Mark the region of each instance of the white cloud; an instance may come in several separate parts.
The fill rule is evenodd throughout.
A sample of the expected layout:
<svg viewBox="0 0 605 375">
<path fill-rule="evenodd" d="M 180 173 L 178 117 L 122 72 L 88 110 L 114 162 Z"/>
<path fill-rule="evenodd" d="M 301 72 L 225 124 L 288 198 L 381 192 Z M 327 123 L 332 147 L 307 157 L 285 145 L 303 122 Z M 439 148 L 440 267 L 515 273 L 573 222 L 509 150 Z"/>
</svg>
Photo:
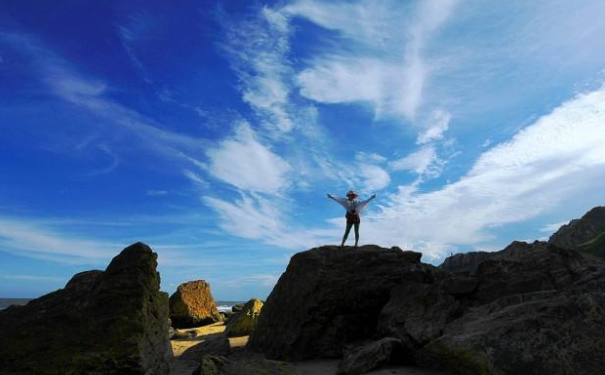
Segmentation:
<svg viewBox="0 0 605 375">
<path fill-rule="evenodd" d="M 151 19 L 147 14 L 139 13 L 130 17 L 128 24 L 122 26 L 118 26 L 118 36 L 125 51 L 137 71 L 146 83 L 151 84 L 153 83 L 145 67 L 135 51 L 137 42 L 141 40 L 144 36 L 148 34 L 151 26 Z"/>
<path fill-rule="evenodd" d="M 375 153 L 357 152 L 355 156 L 355 160 L 361 163 L 366 163 L 379 164 L 384 162 L 388 160 L 383 156 L 379 154 Z"/>
<path fill-rule="evenodd" d="M 0 247 L 3 251 L 38 259 L 44 259 L 73 264 L 103 263 L 115 256 L 115 249 L 122 249 L 124 245 L 72 238 L 31 222 L 6 217 L 0 219 Z"/>
<path fill-rule="evenodd" d="M 413 172 L 419 174 L 423 174 L 429 167 L 434 161 L 436 157 L 436 152 L 434 146 L 425 146 L 419 150 L 397 160 L 390 162 L 389 165 L 392 169 L 398 171 L 403 170 Z"/>
<path fill-rule="evenodd" d="M 183 174 L 190 180 L 194 183 L 199 187 L 204 189 L 209 187 L 211 185 L 196 173 L 192 171 L 188 170 L 183 170 Z"/>
<path fill-rule="evenodd" d="M 393 37 L 391 26 L 395 22 L 399 20 L 402 14 L 401 3 L 394 1 L 380 1 L 366 0 L 354 2 L 340 1 L 321 2 L 313 0 L 298 0 L 284 7 L 283 11 L 289 15 L 304 17 L 322 27 L 339 32 L 345 37 L 352 40 L 382 44 Z"/>
<path fill-rule="evenodd" d="M 427 78 L 431 71 L 431 65 L 425 61 L 423 51 L 430 38 L 451 14 L 456 0 L 431 0 L 419 2 L 415 10 L 396 1 L 325 2 L 302 0 L 282 9 L 289 15 L 303 17 L 325 28 L 337 31 L 344 40 L 334 44 L 323 54 L 312 59 L 309 67 L 300 72 L 297 79 L 301 95 L 314 100 L 327 103 L 364 102 L 371 105 L 377 117 L 385 115 L 413 119 L 422 103 Z M 410 13 L 414 19 L 406 25 L 405 21 Z"/>
<path fill-rule="evenodd" d="M 369 191 L 376 190 L 380 190 L 388 186 L 391 182 L 389 174 L 382 168 L 376 165 L 366 164 L 359 164 L 358 168 L 359 168 L 361 177 L 362 179 L 363 189 Z"/>
<path fill-rule="evenodd" d="M 290 34 L 288 21 L 285 15 L 265 7 L 258 14 L 255 19 L 232 23 L 225 21 L 226 29 L 226 42 L 221 46 L 228 54 L 231 66 L 241 81 L 242 98 L 265 119 L 264 123 L 268 129 L 279 133 L 291 131 L 295 125 L 289 112 L 288 97 L 290 90 L 288 78 L 291 73 L 287 56 L 289 49 L 289 43 L 288 39 Z"/>
<path fill-rule="evenodd" d="M 146 195 L 147 196 L 153 196 L 151 197 L 160 196 L 164 196 L 168 194 L 169 192 L 166 190 L 147 190 Z"/>
<path fill-rule="evenodd" d="M 209 149 L 207 153 L 209 159 L 208 172 L 216 178 L 243 190 L 254 192 L 270 193 L 275 194 L 286 188 L 289 184 L 287 176 L 291 169 L 288 163 L 257 140 L 253 131 L 247 123 L 242 123 L 237 126 L 235 135 L 220 142 L 217 147 Z"/>
<path fill-rule="evenodd" d="M 218 198 L 207 196 L 203 198 L 204 203 L 215 211 L 220 217 L 219 226 L 226 232 L 239 237 L 255 240 L 287 249 L 296 249 L 307 248 L 322 243 L 318 236 L 308 233 L 303 236 L 296 230 L 287 226 L 283 209 L 285 202 L 266 199 L 256 194 L 242 194 L 242 198 L 233 202 L 229 202 Z"/>
<path fill-rule="evenodd" d="M 98 116 L 109 120 L 142 141 L 139 146 L 155 150 L 163 156 L 169 158 L 182 157 L 187 153 L 200 154 L 209 143 L 206 140 L 166 130 L 164 126 L 156 121 L 108 98 L 106 94 L 112 90 L 103 82 L 97 79 L 83 76 L 67 61 L 48 50 L 34 38 L 27 35 L 16 33 L 0 34 L 1 39 L 28 54 L 31 58 L 33 69 L 41 78 L 55 95 L 62 99 L 86 109 Z"/>
<path fill-rule="evenodd" d="M 443 133 L 448 130 L 451 116 L 448 112 L 441 110 L 434 110 L 431 114 L 427 125 L 422 133 L 418 135 L 417 140 L 417 144 L 423 144 L 427 143 L 431 141 L 439 140 L 443 139 Z"/>
<path fill-rule="evenodd" d="M 260 285 L 271 288 L 278 282 L 279 276 L 270 274 L 254 274 L 234 278 L 223 282 L 222 284 L 226 286 L 235 288 L 236 287 L 240 288 Z"/>
<path fill-rule="evenodd" d="M 64 278 L 60 277 L 45 276 L 35 275 L 13 274 L 0 274 L 0 279 L 17 280 L 24 281 L 47 282 L 63 282 L 67 281 Z"/>
<path fill-rule="evenodd" d="M 605 86 L 596 91 L 575 97 L 521 131 L 509 141 L 492 148 L 480 156 L 469 173 L 459 180 L 437 191 L 425 193 L 404 190 L 390 197 L 379 213 L 374 214 L 364 224 L 371 239 L 381 243 L 414 243 L 417 249 L 423 249 L 429 257 L 438 258 L 457 245 L 477 246 L 492 239 L 490 228 L 523 221 L 537 216 L 585 191 L 603 191 L 605 187 L 602 177 L 605 172 Z"/>
<path fill-rule="evenodd" d="M 564 225 L 568 224 L 568 222 L 559 222 L 557 223 L 553 223 L 545 225 L 541 228 L 540 227 L 540 232 L 548 233 L 552 233 L 551 234 L 555 232 L 561 227 Z"/>
</svg>

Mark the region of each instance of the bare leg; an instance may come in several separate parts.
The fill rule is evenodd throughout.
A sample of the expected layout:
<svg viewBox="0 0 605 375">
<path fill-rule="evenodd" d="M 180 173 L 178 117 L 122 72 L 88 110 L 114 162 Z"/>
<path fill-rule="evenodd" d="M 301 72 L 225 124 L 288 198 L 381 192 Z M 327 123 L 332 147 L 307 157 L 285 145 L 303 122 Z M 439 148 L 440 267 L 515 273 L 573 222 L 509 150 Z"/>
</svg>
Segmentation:
<svg viewBox="0 0 605 375">
<path fill-rule="evenodd" d="M 355 247 L 359 246 L 358 245 L 359 237 L 359 229 L 360 223 L 356 223 L 354 224 L 355 238 Z"/>
<path fill-rule="evenodd" d="M 342 240 L 341 247 L 344 246 L 344 242 L 345 243 L 350 231 L 353 224 L 346 223 L 346 229 Z"/>
</svg>

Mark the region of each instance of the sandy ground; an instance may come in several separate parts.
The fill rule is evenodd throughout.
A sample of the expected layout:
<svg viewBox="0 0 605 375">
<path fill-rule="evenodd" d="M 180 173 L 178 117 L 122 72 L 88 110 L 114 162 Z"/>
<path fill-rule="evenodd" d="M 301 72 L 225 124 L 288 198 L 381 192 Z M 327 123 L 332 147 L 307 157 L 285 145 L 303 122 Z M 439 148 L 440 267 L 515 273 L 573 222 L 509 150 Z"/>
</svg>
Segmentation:
<svg viewBox="0 0 605 375">
<path fill-rule="evenodd" d="M 178 332 L 195 332 L 195 338 L 188 340 L 171 340 L 173 351 L 175 358 L 180 356 L 185 350 L 203 341 L 205 336 L 215 334 L 224 333 L 226 326 L 221 322 L 201 327 L 192 328 L 188 329 L 179 329 Z"/>
<path fill-rule="evenodd" d="M 197 337 L 187 340 L 171 340 L 171 343 L 175 357 L 171 364 L 171 375 L 190 375 L 198 366 L 198 362 L 184 360 L 179 358 L 184 351 L 193 346 L 200 343 L 209 335 L 222 334 L 226 326 L 222 323 L 216 323 L 208 326 L 181 330 L 179 331 L 194 331 Z M 291 363 L 296 375 L 336 375 L 339 360 L 314 360 L 308 361 Z M 448 375 L 445 373 L 437 371 L 412 367 L 386 367 L 368 373 L 368 375 Z M 248 341 L 248 336 L 243 337 L 229 338 L 231 349 L 235 352 L 243 350 Z"/>
<path fill-rule="evenodd" d="M 335 375 L 337 371 L 339 360 L 312 360 L 314 361 L 297 362 L 292 364 L 296 375 Z M 447 375 L 449 374 L 433 370 L 432 370 L 413 367 L 389 366 L 367 373 L 367 375 Z"/>
</svg>

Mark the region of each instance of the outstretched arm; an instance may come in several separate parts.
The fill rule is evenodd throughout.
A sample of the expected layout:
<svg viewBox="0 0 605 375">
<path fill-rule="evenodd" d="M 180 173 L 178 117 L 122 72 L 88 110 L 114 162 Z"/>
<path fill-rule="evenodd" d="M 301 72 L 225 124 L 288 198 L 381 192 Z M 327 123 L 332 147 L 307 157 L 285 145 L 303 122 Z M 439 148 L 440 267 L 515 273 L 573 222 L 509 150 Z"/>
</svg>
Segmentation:
<svg viewBox="0 0 605 375">
<path fill-rule="evenodd" d="M 332 199 L 338 203 L 346 209 L 348 209 L 347 200 L 339 197 L 334 196 L 328 193 L 327 196 L 328 197 Z"/>
<path fill-rule="evenodd" d="M 362 212 L 366 208 L 370 201 L 376 198 L 376 194 L 374 194 L 367 199 L 359 203 L 358 208 L 357 207 L 358 212 Z"/>
</svg>

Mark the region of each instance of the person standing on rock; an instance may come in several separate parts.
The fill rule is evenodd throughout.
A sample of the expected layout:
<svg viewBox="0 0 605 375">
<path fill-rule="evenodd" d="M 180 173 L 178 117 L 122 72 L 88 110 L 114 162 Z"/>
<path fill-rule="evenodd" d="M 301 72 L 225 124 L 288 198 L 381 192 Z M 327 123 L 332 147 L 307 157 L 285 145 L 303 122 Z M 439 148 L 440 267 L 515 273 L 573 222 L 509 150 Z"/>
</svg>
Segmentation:
<svg viewBox="0 0 605 375">
<path fill-rule="evenodd" d="M 351 189 L 346 195 L 347 199 L 336 197 L 328 193 L 327 197 L 334 200 L 345 208 L 346 212 L 346 229 L 342 240 L 341 247 L 344 246 L 352 226 L 355 230 L 355 247 L 358 246 L 359 237 L 360 215 L 367 206 L 371 200 L 375 198 L 377 194 L 374 194 L 366 200 L 360 202 L 356 200 L 358 196 L 356 192 Z"/>
</svg>

